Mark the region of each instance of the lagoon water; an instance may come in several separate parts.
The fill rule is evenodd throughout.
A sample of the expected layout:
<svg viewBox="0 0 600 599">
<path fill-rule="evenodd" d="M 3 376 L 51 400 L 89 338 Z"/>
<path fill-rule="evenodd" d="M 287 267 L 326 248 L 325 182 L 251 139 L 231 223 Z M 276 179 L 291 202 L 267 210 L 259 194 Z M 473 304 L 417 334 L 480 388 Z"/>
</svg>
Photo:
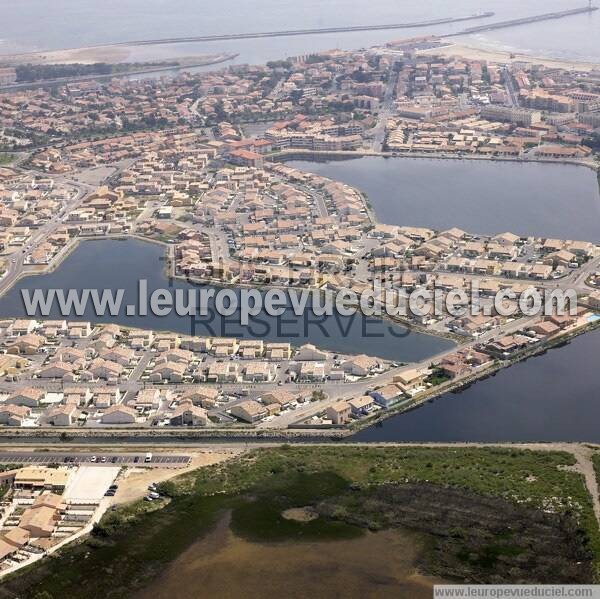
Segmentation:
<svg viewBox="0 0 600 599">
<path fill-rule="evenodd" d="M 288 164 L 345 182 L 366 192 L 379 220 L 388 223 L 430 227 L 440 229 L 457 226 L 476 233 L 496 233 L 508 230 L 521 234 L 600 241 L 600 197 L 596 173 L 583 167 L 553 164 L 370 157 L 352 160 L 321 162 L 294 161 Z M 568 345 L 518 364 L 457 394 L 447 394 L 418 409 L 386 420 L 381 426 L 365 429 L 352 438 L 357 441 L 453 442 L 562 441 L 600 442 L 600 382 L 596 375 L 600 350 L 600 330 L 575 339 Z"/>
<path fill-rule="evenodd" d="M 265 543 L 251 542 L 235 536 L 228 528 L 224 517 L 209 534 L 197 541 L 168 565 L 148 587 L 133 595 L 133 599 L 187 599 L 191 597 L 243 597 L 247 599 L 262 599 L 267 596 L 306 597 L 360 599 L 370 597 L 402 599 L 428 599 L 432 596 L 433 584 L 442 584 L 447 581 L 421 575 L 418 571 L 419 559 L 425 541 L 413 532 L 397 529 L 371 533 L 357 539 L 334 541 Z"/>
<path fill-rule="evenodd" d="M 251 318 L 248 327 L 240 326 L 239 313 L 227 318 L 215 314 L 213 301 L 209 301 L 209 315 L 196 320 L 173 313 L 161 317 L 150 314 L 146 316 L 128 316 L 125 309 L 128 304 L 138 304 L 138 280 L 146 279 L 150 295 L 153 290 L 170 288 L 164 270 L 164 248 L 156 244 L 134 240 L 98 240 L 84 242 L 52 273 L 22 279 L 0 299 L 0 313 L 3 317 L 27 315 L 20 290 L 77 289 L 124 289 L 123 305 L 118 316 L 96 316 L 90 302 L 84 314 L 79 318 L 96 322 L 114 322 L 128 326 L 208 336 L 230 336 L 246 338 L 260 338 L 271 341 L 287 341 L 297 346 L 309 342 L 334 352 L 353 354 L 364 353 L 400 362 L 419 361 L 452 347 L 452 342 L 428 335 L 415 333 L 378 319 L 366 318 L 361 315 L 321 317 L 308 310 L 299 318 L 291 309 L 279 318 L 263 314 Z M 181 280 L 174 280 L 172 289 L 187 290 L 198 287 Z M 58 306 L 54 305 L 49 318 L 61 317 Z"/>
<path fill-rule="evenodd" d="M 551 350 L 545 354 L 517 364 L 456 394 L 446 394 L 418 409 L 388 419 L 380 426 L 364 430 L 351 438 L 355 441 L 452 442 L 524 442 L 529 441 L 560 442 L 564 441 L 600 443 L 600 381 L 597 376 L 600 352 L 600 329 L 572 340 L 569 345 Z"/>
<path fill-rule="evenodd" d="M 600 242 L 600 191 L 596 173 L 585 167 L 574 165 L 443 159 L 364 157 L 364 158 L 325 162 L 291 161 L 288 165 L 335 179 L 356 187 L 366 193 L 381 223 L 428 227 L 441 230 L 456 226 L 475 234 L 495 234 L 509 231 L 524 236 L 531 235 Z"/>
</svg>

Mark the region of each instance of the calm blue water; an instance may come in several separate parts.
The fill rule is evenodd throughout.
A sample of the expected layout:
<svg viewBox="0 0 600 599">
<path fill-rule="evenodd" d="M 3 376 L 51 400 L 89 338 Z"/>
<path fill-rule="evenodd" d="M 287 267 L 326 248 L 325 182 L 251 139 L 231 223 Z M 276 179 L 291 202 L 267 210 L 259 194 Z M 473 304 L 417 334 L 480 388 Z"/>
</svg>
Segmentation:
<svg viewBox="0 0 600 599">
<path fill-rule="evenodd" d="M 229 336 L 287 341 L 297 346 L 308 342 L 335 352 L 355 354 L 364 353 L 403 362 L 419 361 L 452 347 L 451 342 L 431 336 L 411 332 L 378 319 L 368 319 L 360 315 L 344 318 L 338 314 L 330 317 L 318 317 L 310 309 L 301 317 L 297 317 L 290 308 L 280 319 L 264 314 L 251 318 L 248 326 L 240 325 L 239 313 L 225 319 L 214 312 L 214 301 L 209 302 L 209 316 L 193 321 L 189 316 L 179 316 L 174 313 L 161 317 L 150 314 L 146 316 L 126 316 L 126 304 L 137 304 L 138 279 L 147 280 L 149 295 L 153 290 L 169 288 L 169 282 L 164 274 L 163 248 L 155 244 L 133 240 L 104 240 L 83 242 L 53 273 L 23 279 L 0 299 L 0 316 L 5 317 L 26 315 L 20 289 L 125 289 L 122 309 L 117 317 L 95 315 L 92 304 L 80 319 L 96 322 L 114 322 L 128 326 L 208 336 Z M 186 290 L 194 287 L 184 281 L 176 280 L 172 288 Z M 61 317 L 59 309 L 56 305 L 49 318 Z"/>
<path fill-rule="evenodd" d="M 367 157 L 359 159 L 325 162 L 292 161 L 288 165 L 339 180 L 356 187 L 367 194 L 380 221 L 391 224 L 419 226 L 441 229 L 457 226 L 476 234 L 495 234 L 508 231 L 524 236 L 531 235 L 569 239 L 582 239 L 600 243 L 600 194 L 596 173 L 590 169 L 573 165 L 456 160 Z"/>
<path fill-rule="evenodd" d="M 358 441 L 456 442 L 460 441 L 487 442 L 545 441 L 600 442 L 600 382 L 597 375 L 600 350 L 600 329 L 574 339 L 569 345 L 552 350 L 545 354 L 517 364 L 457 394 L 446 394 L 416 410 L 388 419 L 381 426 L 363 430 L 351 439 Z"/>
<path fill-rule="evenodd" d="M 218 4 L 192 0 L 53 0 L 2 0 L 0 23 L 0 53 L 67 48 L 129 40 L 192 35 L 233 33 L 365 24 L 409 22 L 495 11 L 497 15 L 488 21 L 498 21 L 570 8 L 585 4 L 584 0 L 458 0 L 450 3 L 445 0 L 373 0 L 366 5 L 350 0 L 256 0 L 252 2 L 241 0 L 224 0 Z M 190 44 L 152 49 L 152 56 L 186 55 L 212 51 L 241 52 L 239 62 L 259 63 L 271 59 L 334 48 L 360 48 L 396 39 L 421 35 L 450 33 L 481 22 L 475 22 L 395 31 L 365 32 L 203 44 Z M 459 38 L 463 42 L 490 47 L 572 59 L 600 60 L 600 13 L 590 14 Z"/>
</svg>

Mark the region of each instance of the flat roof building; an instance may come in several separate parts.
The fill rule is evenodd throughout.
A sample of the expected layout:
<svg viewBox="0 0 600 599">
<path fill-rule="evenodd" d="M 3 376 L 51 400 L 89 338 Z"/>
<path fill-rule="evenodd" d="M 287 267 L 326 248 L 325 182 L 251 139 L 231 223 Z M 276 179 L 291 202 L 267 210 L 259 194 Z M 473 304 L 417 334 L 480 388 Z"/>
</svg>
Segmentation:
<svg viewBox="0 0 600 599">
<path fill-rule="evenodd" d="M 68 483 L 71 473 L 67 468 L 25 467 L 19 470 L 15 477 L 14 485 L 18 488 L 36 488 L 62 492 Z"/>
</svg>

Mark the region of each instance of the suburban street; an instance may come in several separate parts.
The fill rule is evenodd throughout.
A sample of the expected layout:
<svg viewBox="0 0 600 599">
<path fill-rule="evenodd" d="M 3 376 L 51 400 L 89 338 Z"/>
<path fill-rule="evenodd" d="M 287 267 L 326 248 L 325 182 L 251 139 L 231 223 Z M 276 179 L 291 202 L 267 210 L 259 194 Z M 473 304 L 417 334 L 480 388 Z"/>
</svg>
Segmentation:
<svg viewBox="0 0 600 599">
<path fill-rule="evenodd" d="M 373 130 L 374 138 L 372 148 L 373 152 L 382 152 L 384 143 L 386 131 L 386 123 L 388 119 L 393 113 L 395 87 L 398 80 L 398 74 L 394 68 L 397 62 L 395 58 L 390 69 L 390 76 L 386 86 L 384 97 L 380 107 L 376 125 Z"/>
<path fill-rule="evenodd" d="M 502 70 L 504 81 L 505 89 L 511 106 L 515 107 L 519 107 L 519 102 L 517 90 L 516 90 L 509 70 L 505 66 Z"/>
<path fill-rule="evenodd" d="M 52 234 L 63 225 L 65 220 L 70 212 L 80 206 L 86 195 L 92 191 L 94 187 L 84 183 L 62 178 L 55 179 L 77 189 L 77 193 L 70 201 L 66 202 L 60 211 L 47 222 L 35 231 L 27 245 L 20 251 L 15 253 L 11 258 L 6 272 L 0 280 L 0 295 L 6 292 L 19 278 L 30 270 L 36 273 L 36 268 L 25 264 L 27 258 L 35 248 L 41 244 Z"/>
</svg>

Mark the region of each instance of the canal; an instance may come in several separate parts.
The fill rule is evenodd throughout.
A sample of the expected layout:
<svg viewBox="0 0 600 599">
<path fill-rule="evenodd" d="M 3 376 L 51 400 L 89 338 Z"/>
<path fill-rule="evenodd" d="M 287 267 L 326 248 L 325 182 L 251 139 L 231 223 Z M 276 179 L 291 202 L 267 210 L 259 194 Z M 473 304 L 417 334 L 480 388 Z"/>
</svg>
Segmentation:
<svg viewBox="0 0 600 599">
<path fill-rule="evenodd" d="M 462 392 L 445 394 L 420 408 L 388 419 L 382 425 L 363 430 L 350 439 L 354 441 L 445 442 L 515 442 L 519 441 L 560 442 L 564 441 L 600 443 L 600 381 L 598 374 L 600 347 L 600 329 L 576 338 L 567 345 L 517 364 L 475 384 Z"/>
<path fill-rule="evenodd" d="M 353 354 L 366 353 L 399 362 L 419 361 L 452 347 L 452 342 L 432 336 L 413 332 L 377 318 L 367 318 L 360 314 L 345 317 L 335 312 L 333 316 L 320 316 L 311 309 L 306 309 L 300 317 L 290 308 L 279 318 L 264 313 L 250 318 L 247 326 L 241 326 L 239 313 L 224 318 L 214 311 L 214 300 L 209 300 L 207 315 L 199 317 L 180 316 L 173 312 L 166 316 L 146 315 L 127 316 L 126 305 L 138 305 L 138 280 L 147 280 L 148 296 L 156 289 L 186 290 L 201 288 L 179 279 L 169 281 L 165 274 L 164 246 L 132 239 L 84 241 L 54 272 L 22 279 L 0 299 L 0 316 L 5 317 L 26 316 L 21 290 L 43 290 L 124 289 L 121 311 L 115 316 L 108 315 L 97 316 L 90 301 L 81 316 L 69 320 L 88 320 L 94 322 L 114 322 L 126 326 L 168 331 L 201 336 L 222 336 L 244 338 L 259 338 L 270 341 L 287 341 L 297 346 L 307 343 L 335 352 Z M 61 318 L 59 306 L 55 302 L 48 318 Z"/>
</svg>

